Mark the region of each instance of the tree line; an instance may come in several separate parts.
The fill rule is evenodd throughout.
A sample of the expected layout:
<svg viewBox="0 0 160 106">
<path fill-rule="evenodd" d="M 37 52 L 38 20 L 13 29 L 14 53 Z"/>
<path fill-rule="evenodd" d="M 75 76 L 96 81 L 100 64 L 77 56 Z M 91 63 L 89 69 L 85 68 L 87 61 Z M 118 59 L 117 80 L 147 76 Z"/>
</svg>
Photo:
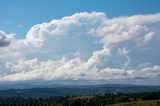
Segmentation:
<svg viewBox="0 0 160 106">
<path fill-rule="evenodd" d="M 155 100 L 160 99 L 160 92 L 153 92 L 135 93 L 127 93 L 129 94 L 122 93 L 118 92 L 120 93 L 114 92 L 116 93 L 107 93 L 103 95 L 87 96 L 73 96 L 57 97 L 39 98 L 23 98 L 19 97 L 5 98 L 0 98 L 0 106 L 106 106 L 117 103 L 122 103 L 131 101 L 146 100 Z M 157 105 L 158 103 L 160 104 L 158 100 Z"/>
</svg>

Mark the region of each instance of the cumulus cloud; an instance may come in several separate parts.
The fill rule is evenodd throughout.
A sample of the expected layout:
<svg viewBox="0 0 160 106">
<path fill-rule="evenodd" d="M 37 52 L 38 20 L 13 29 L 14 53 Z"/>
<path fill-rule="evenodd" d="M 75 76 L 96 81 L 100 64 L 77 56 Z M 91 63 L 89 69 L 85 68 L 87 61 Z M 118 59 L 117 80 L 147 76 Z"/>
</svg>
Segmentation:
<svg viewBox="0 0 160 106">
<path fill-rule="evenodd" d="M 85 67 L 87 64 L 87 62 L 84 63 L 80 58 L 77 57 L 73 59 L 68 61 L 59 60 L 59 61 L 48 60 L 43 62 L 37 63 L 35 67 L 32 67 L 32 65 L 28 66 L 29 67 L 27 71 L 25 65 L 20 68 L 26 70 L 26 71 L 22 71 L 12 74 L 0 77 L 0 81 L 24 81 L 28 80 L 31 81 L 46 80 L 69 80 L 99 80 L 118 79 L 122 79 L 140 78 L 158 78 L 160 74 L 160 66 L 158 65 L 156 65 L 152 67 L 148 67 L 142 68 L 138 70 L 128 70 L 116 68 L 105 68 L 100 70 L 96 67 Z M 19 69 L 19 64 L 16 64 L 17 68 Z M 29 61 L 33 61 L 35 60 L 31 60 Z M 26 63 L 26 61 L 23 62 Z"/>
<path fill-rule="evenodd" d="M 119 17 L 111 19 L 108 18 L 105 13 L 101 12 L 94 12 L 90 13 L 85 12 L 81 13 L 77 13 L 70 16 L 63 17 L 62 19 L 54 20 L 40 24 L 34 25 L 28 32 L 25 39 L 16 39 L 11 43 L 12 39 L 11 35 L 4 32 L 0 32 L 0 46 L 9 46 L 5 48 L 1 48 L 0 58 L 4 62 L 0 62 L 0 66 L 2 66 L 2 69 L 0 69 L 0 82 L 11 81 L 40 81 L 73 80 L 104 80 L 106 81 L 112 79 L 133 79 L 138 77 L 147 78 L 158 78 L 160 73 L 160 66 L 155 64 L 149 66 L 147 65 L 140 67 L 136 64 L 131 64 L 137 62 L 135 61 L 131 62 L 131 58 L 135 58 L 140 61 L 145 60 L 146 61 L 141 63 L 147 63 L 147 59 L 140 60 L 132 54 L 133 50 L 138 47 L 135 45 L 143 44 L 143 46 L 147 46 L 151 40 L 155 37 L 160 33 L 157 27 L 157 24 L 160 24 L 160 14 L 142 15 L 138 15 L 126 17 Z M 121 62 L 123 64 L 121 67 Z"/>
<path fill-rule="evenodd" d="M 0 31 L 0 47 L 4 47 L 9 46 L 13 39 L 15 34 L 7 34 L 6 32 L 2 31 Z"/>
<path fill-rule="evenodd" d="M 124 17 L 116 18 L 109 20 L 107 20 L 97 28 L 93 29 L 89 32 L 94 36 L 100 38 L 100 42 L 107 45 L 110 45 L 123 43 L 131 40 L 136 41 L 140 38 L 142 37 L 143 39 L 143 36 L 145 40 L 144 41 L 147 42 L 151 39 L 154 34 L 152 31 L 149 31 L 153 28 L 150 28 L 150 24 L 155 23 L 159 23 L 160 20 L 158 19 L 160 16 L 160 14 L 155 14 L 151 15 L 139 15 L 128 17 Z M 144 40 L 139 40 L 138 43 L 143 41 Z M 154 19 L 154 21 L 152 20 L 150 19 Z"/>
<path fill-rule="evenodd" d="M 41 46 L 48 42 L 48 38 L 52 38 L 51 39 L 58 37 L 65 36 L 74 36 L 79 35 L 81 36 L 86 34 L 91 28 L 98 27 L 106 18 L 105 14 L 100 12 L 98 13 L 94 12 L 90 13 L 85 12 L 83 13 L 77 13 L 71 16 L 68 16 L 63 18 L 59 20 L 52 20 L 52 21 L 48 23 L 44 23 L 36 25 L 33 26 L 29 31 L 26 36 L 27 41 L 32 44 L 36 46 Z M 73 34 L 75 35 L 70 35 Z"/>
<path fill-rule="evenodd" d="M 16 63 L 17 64 L 9 63 L 10 62 L 6 63 L 6 68 L 9 68 L 11 72 L 22 72 L 20 71 L 26 72 L 26 71 L 34 69 L 37 65 L 38 61 L 37 58 L 35 58 L 31 60 L 21 60 Z"/>
</svg>

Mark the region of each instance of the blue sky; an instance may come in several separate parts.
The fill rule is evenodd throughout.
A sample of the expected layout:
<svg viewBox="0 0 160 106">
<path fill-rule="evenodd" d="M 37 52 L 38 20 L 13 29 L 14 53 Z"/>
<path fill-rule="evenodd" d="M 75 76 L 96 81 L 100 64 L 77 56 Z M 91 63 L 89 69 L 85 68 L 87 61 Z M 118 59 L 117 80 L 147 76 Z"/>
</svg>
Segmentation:
<svg viewBox="0 0 160 106">
<path fill-rule="evenodd" d="M 159 47 L 160 43 L 160 0 L 154 0 L 104 0 L 98 1 L 94 0 L 78 0 L 80 1 L 72 0 L 68 1 L 64 0 L 27 0 L 23 1 L 17 0 L 2 0 L 0 4 L 0 83 L 13 83 L 17 82 L 40 83 L 64 83 L 69 84 L 73 82 L 79 82 L 79 84 L 88 83 L 96 84 L 103 83 L 138 84 L 145 84 L 160 85 L 159 81 L 160 79 L 160 51 Z"/>
<path fill-rule="evenodd" d="M 138 14 L 147 14 L 156 13 L 160 12 L 160 1 L 158 0 L 133 0 L 124 0 L 120 1 L 114 0 L 103 0 L 99 1 L 95 0 L 93 1 L 87 0 L 83 0 L 79 1 L 73 0 L 68 1 L 62 0 L 45 0 L 47 1 L 41 0 L 37 1 L 29 0 L 25 1 L 17 0 L 12 1 L 10 0 L 2 0 L 0 4 L 0 15 L 1 13 L 0 22 L 0 29 L 6 30 L 6 31 L 15 33 L 17 34 L 16 38 L 24 38 L 26 34 L 31 27 L 32 26 L 39 23 L 52 21 L 50 20 L 54 19 L 58 19 L 61 18 L 65 16 L 69 16 L 77 12 L 94 12 L 92 11 L 101 12 L 105 12 L 109 18 L 117 17 L 122 16 L 128 16 Z"/>
</svg>

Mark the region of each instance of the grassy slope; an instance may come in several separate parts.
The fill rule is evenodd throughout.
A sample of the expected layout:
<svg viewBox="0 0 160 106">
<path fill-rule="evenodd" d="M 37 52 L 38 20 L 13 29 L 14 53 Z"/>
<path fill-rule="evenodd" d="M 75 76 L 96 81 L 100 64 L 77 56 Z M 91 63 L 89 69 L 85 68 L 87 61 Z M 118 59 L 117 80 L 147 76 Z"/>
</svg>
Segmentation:
<svg viewBox="0 0 160 106">
<path fill-rule="evenodd" d="M 147 100 L 145 101 L 138 101 L 134 102 L 122 103 L 111 105 L 112 106 L 157 106 L 157 102 L 158 100 Z M 159 100 L 159 101 L 160 101 L 160 100 Z"/>
</svg>

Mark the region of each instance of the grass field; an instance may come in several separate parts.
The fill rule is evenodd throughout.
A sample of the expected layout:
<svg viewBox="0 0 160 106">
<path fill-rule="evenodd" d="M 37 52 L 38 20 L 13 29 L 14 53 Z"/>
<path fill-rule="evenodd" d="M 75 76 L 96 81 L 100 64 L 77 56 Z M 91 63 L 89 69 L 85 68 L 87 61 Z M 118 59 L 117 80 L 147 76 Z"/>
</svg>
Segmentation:
<svg viewBox="0 0 160 106">
<path fill-rule="evenodd" d="M 134 102 L 122 103 L 111 105 L 112 106 L 160 106 L 160 100 L 148 100 L 144 101 L 138 101 Z M 158 104 L 158 102 L 159 102 L 159 103 Z"/>
</svg>

